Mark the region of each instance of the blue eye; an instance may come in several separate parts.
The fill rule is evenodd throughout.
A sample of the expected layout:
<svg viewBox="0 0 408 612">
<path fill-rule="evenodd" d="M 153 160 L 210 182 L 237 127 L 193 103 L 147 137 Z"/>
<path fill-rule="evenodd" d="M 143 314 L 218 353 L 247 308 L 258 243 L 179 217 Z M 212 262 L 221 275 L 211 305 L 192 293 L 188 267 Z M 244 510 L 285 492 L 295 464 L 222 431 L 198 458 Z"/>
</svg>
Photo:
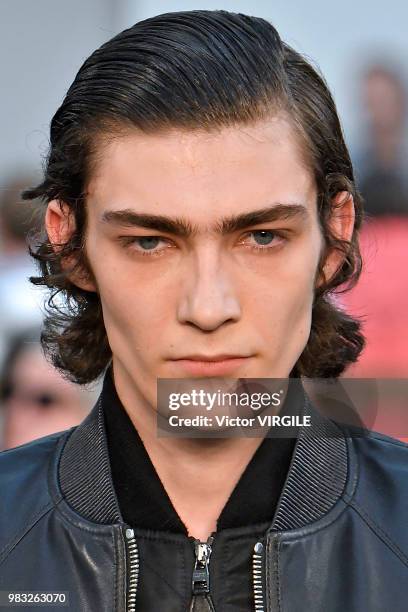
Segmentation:
<svg viewBox="0 0 408 612">
<path fill-rule="evenodd" d="M 141 237 L 137 238 L 138 243 L 143 249 L 144 250 L 151 250 L 158 246 L 159 241 L 160 243 L 160 238 L 153 236 L 148 236 L 144 237 Z"/>
<path fill-rule="evenodd" d="M 274 230 L 254 230 L 246 233 L 246 245 L 244 241 L 245 248 L 248 248 L 257 253 L 271 253 L 283 246 L 288 241 L 283 232 Z"/>
<path fill-rule="evenodd" d="M 258 245 L 268 245 L 273 239 L 275 235 L 275 233 L 271 231 L 265 230 L 256 230 L 258 231 L 253 231 L 252 233 Z"/>
<path fill-rule="evenodd" d="M 172 246 L 167 239 L 157 236 L 121 236 L 119 239 L 126 250 L 130 253 L 142 256 L 153 256 L 158 257 L 164 254 Z"/>
<path fill-rule="evenodd" d="M 169 252 L 169 249 L 173 250 L 175 246 L 169 239 L 154 235 L 150 236 L 122 236 L 118 239 L 129 253 L 136 256 L 153 257 L 160 257 Z M 285 236 L 285 232 L 273 230 L 253 230 L 246 233 L 240 244 L 257 254 L 271 254 L 285 246 L 289 239 Z"/>
</svg>

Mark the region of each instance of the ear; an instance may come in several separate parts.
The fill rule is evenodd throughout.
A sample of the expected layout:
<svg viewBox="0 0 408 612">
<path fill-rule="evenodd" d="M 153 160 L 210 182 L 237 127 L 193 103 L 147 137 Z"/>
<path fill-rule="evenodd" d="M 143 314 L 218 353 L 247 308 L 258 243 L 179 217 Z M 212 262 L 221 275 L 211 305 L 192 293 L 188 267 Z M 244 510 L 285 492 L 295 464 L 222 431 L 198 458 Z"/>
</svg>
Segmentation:
<svg viewBox="0 0 408 612">
<path fill-rule="evenodd" d="M 76 228 L 75 220 L 73 212 L 67 204 L 56 200 L 51 200 L 48 204 L 45 217 L 45 225 L 48 237 L 56 253 L 62 249 L 65 244 L 69 241 Z M 64 271 L 66 271 L 69 279 L 76 286 L 87 291 L 97 291 L 96 286 L 87 273 L 78 269 L 74 270 L 76 261 L 74 254 L 61 259 L 61 265 Z"/>
<path fill-rule="evenodd" d="M 333 234 L 338 238 L 343 240 L 350 241 L 353 233 L 355 218 L 355 213 L 353 196 L 348 191 L 343 191 L 336 194 L 332 201 L 332 207 L 331 216 L 329 221 L 329 225 Z M 328 252 L 323 269 L 324 277 L 318 284 L 318 287 L 324 279 L 326 283 L 334 276 L 344 262 L 345 257 L 343 253 L 334 248 Z"/>
</svg>

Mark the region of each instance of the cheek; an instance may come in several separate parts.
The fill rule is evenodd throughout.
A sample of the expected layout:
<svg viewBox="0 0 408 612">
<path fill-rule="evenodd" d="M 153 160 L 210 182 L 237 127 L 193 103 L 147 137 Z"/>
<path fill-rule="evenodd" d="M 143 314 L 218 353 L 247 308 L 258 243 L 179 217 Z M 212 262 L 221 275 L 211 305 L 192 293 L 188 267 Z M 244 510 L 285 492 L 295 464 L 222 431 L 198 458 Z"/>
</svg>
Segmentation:
<svg viewBox="0 0 408 612">
<path fill-rule="evenodd" d="M 138 289 L 137 283 L 131 283 L 127 282 L 120 285 L 120 292 L 116 282 L 116 288 L 111 286 L 99 286 L 101 300 L 105 325 L 109 337 L 114 330 L 129 336 L 144 334 L 148 335 L 151 328 L 156 326 L 157 322 L 157 317 L 155 311 L 160 302 L 155 294 L 143 286 L 143 290 Z"/>
<path fill-rule="evenodd" d="M 284 335 L 292 333 L 298 326 L 309 322 L 313 301 L 313 296 L 312 285 L 309 281 L 303 282 L 299 280 L 295 283 L 285 280 L 280 282 L 275 278 L 274 289 L 269 289 L 269 293 L 264 293 L 263 299 L 253 305 L 256 313 L 253 320 L 266 329 L 273 330 L 280 334 Z"/>
<path fill-rule="evenodd" d="M 93 268 L 97 281 L 103 312 L 104 323 L 110 345 L 113 352 L 131 359 L 130 353 L 137 354 L 145 360 L 154 356 L 159 337 L 165 337 L 165 331 L 171 316 L 173 297 L 168 286 L 161 287 L 159 279 L 155 278 L 153 283 L 151 273 L 149 279 L 140 277 L 135 270 L 135 266 L 122 264 L 117 266 Z"/>
<path fill-rule="evenodd" d="M 266 330 L 273 334 L 275 338 L 279 336 L 288 338 L 295 335 L 308 337 L 310 330 L 314 291 L 315 276 L 320 252 L 318 243 L 313 241 L 301 242 L 297 248 L 282 254 L 280 258 L 275 260 L 271 266 L 260 267 L 258 274 L 254 269 L 247 290 L 247 295 L 251 296 L 248 302 L 252 314 L 251 318 L 259 331 Z"/>
</svg>

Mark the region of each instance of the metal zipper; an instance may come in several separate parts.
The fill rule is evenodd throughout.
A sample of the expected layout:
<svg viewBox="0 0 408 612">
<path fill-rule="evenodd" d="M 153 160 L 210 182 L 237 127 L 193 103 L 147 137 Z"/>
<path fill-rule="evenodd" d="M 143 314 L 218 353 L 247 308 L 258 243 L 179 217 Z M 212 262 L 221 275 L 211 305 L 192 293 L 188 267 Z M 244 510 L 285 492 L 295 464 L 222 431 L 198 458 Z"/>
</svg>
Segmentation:
<svg viewBox="0 0 408 612">
<path fill-rule="evenodd" d="M 126 612 L 135 612 L 136 608 L 136 597 L 139 573 L 139 553 L 137 543 L 134 534 L 134 530 L 126 527 L 125 532 L 125 542 L 127 553 L 128 566 L 126 592 Z"/>
<path fill-rule="evenodd" d="M 194 539 L 195 556 L 196 556 L 192 579 L 192 591 L 193 595 L 199 595 L 209 593 L 210 589 L 209 580 L 209 561 L 212 550 L 212 545 L 214 538 L 211 534 L 208 538 L 206 542 L 202 542 L 198 539 Z"/>
<path fill-rule="evenodd" d="M 263 583 L 263 554 L 264 546 L 262 542 L 257 542 L 254 547 L 252 563 L 253 589 L 254 596 L 255 612 L 265 612 L 264 602 Z"/>
<path fill-rule="evenodd" d="M 192 590 L 193 596 L 208 595 L 210 591 L 209 562 L 212 550 L 213 536 L 209 536 L 206 543 L 194 538 L 195 562 L 192 579 Z M 136 597 L 139 573 L 139 552 L 133 529 L 125 528 L 125 539 L 128 563 L 126 595 L 126 612 L 136 612 Z M 262 542 L 257 542 L 254 547 L 252 563 L 253 590 L 254 596 L 255 612 L 265 612 L 263 588 L 263 556 L 264 546 Z M 212 601 L 208 602 L 212 605 Z"/>
<path fill-rule="evenodd" d="M 197 610 L 210 612 L 214 612 L 214 608 L 210 592 L 209 562 L 212 549 L 212 545 L 215 535 L 211 534 L 205 543 L 195 538 L 191 538 L 194 544 L 195 558 L 195 563 L 192 578 L 192 598 L 190 606 L 190 612 L 193 612 Z"/>
</svg>

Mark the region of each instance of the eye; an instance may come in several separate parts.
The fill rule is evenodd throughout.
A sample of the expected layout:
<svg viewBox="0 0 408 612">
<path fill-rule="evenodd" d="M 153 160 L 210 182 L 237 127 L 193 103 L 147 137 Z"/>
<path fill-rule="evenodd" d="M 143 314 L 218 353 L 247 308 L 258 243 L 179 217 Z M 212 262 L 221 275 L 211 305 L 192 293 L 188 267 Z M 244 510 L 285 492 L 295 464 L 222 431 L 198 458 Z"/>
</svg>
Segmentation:
<svg viewBox="0 0 408 612">
<path fill-rule="evenodd" d="M 142 248 L 142 250 L 149 250 L 147 251 L 154 250 L 160 242 L 160 238 L 159 238 L 155 236 L 145 236 L 143 237 L 135 238 L 136 244 Z"/>
<path fill-rule="evenodd" d="M 162 254 L 165 250 L 171 246 L 168 240 L 157 236 L 122 236 L 120 239 L 126 249 L 143 256 L 157 256 Z M 165 244 L 161 248 L 157 248 L 161 243 Z"/>
<path fill-rule="evenodd" d="M 269 251 L 276 248 L 280 246 L 287 240 L 281 231 L 280 232 L 273 230 L 254 230 L 245 235 L 249 237 L 254 239 L 246 243 L 247 247 L 252 249 L 256 251 Z M 241 244 L 245 244 L 244 240 Z"/>
</svg>

